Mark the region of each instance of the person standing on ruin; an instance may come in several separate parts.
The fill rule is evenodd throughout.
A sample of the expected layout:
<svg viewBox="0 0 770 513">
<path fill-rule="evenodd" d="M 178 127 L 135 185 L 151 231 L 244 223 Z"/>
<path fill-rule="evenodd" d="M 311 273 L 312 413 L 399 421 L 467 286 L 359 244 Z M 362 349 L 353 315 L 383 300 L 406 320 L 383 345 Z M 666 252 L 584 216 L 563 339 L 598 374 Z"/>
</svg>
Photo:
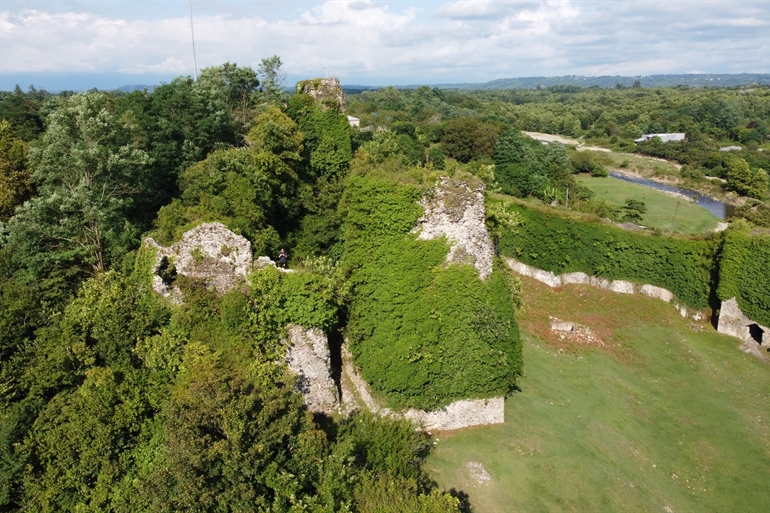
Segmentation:
<svg viewBox="0 0 770 513">
<path fill-rule="evenodd" d="M 287 267 L 288 256 L 284 248 L 283 250 L 283 247 L 280 251 L 278 258 L 279 267 L 286 269 Z"/>
</svg>

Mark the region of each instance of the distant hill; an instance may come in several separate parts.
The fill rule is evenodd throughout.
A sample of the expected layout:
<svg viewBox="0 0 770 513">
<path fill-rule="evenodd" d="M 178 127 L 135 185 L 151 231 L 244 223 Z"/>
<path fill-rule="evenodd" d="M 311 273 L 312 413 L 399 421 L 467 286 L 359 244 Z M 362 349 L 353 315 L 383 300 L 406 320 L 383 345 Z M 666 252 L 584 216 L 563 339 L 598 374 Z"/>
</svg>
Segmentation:
<svg viewBox="0 0 770 513">
<path fill-rule="evenodd" d="M 466 83 L 418 84 L 394 87 L 401 89 L 413 89 L 423 85 L 445 89 L 476 90 L 503 89 L 533 89 L 539 86 L 544 87 L 573 85 L 583 88 L 593 87 L 606 88 L 612 88 L 619 84 L 630 88 L 638 79 L 642 87 L 651 88 L 670 87 L 680 85 L 684 85 L 692 87 L 729 87 L 755 84 L 760 85 L 770 85 L 770 74 L 748 73 L 741 74 L 680 74 L 637 76 L 601 76 L 595 77 L 572 75 L 568 75 L 556 77 L 527 77 L 499 79 L 483 83 Z M 342 87 L 347 94 L 356 94 L 365 90 L 378 89 L 379 87 L 359 85 L 351 85 Z"/>
<path fill-rule="evenodd" d="M 135 84 L 133 85 L 126 85 L 116 88 L 116 90 L 128 93 L 135 91 L 141 91 L 146 90 L 151 93 L 158 86 L 154 85 Z"/>
</svg>

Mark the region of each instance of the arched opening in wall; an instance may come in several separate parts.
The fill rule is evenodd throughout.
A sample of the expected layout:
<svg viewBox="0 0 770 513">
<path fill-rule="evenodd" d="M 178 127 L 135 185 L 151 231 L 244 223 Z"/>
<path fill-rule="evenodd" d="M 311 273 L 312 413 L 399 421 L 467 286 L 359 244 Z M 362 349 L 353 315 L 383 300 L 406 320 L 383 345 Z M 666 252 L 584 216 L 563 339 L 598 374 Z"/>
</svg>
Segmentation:
<svg viewBox="0 0 770 513">
<path fill-rule="evenodd" d="M 748 326 L 750 335 L 752 339 L 756 342 L 761 345 L 763 341 L 764 330 L 755 323 Z"/>
</svg>

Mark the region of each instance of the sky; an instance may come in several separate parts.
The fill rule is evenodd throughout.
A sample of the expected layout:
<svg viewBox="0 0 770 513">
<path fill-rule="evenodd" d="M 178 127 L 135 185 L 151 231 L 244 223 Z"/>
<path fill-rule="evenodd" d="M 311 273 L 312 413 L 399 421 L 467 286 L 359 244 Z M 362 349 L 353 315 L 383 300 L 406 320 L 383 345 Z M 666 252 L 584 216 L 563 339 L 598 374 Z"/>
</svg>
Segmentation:
<svg viewBox="0 0 770 513">
<path fill-rule="evenodd" d="M 278 1 L 142 0 L 38 1 L 0 0 L 0 91 L 32 85 L 50 90 L 99 88 L 108 89 L 130 84 L 156 85 L 182 75 L 194 76 L 196 59 L 198 69 L 227 62 L 257 68 L 262 58 L 280 55 L 288 85 L 305 78 L 337 76 L 344 85 L 397 85 L 482 82 L 513 77 L 579 75 L 638 75 L 685 73 L 770 73 L 770 1 L 615 1 L 607 0 L 491 1 L 487 0 L 427 1 L 376 0 Z M 190 11 L 191 7 L 196 50 L 193 56 Z"/>
</svg>

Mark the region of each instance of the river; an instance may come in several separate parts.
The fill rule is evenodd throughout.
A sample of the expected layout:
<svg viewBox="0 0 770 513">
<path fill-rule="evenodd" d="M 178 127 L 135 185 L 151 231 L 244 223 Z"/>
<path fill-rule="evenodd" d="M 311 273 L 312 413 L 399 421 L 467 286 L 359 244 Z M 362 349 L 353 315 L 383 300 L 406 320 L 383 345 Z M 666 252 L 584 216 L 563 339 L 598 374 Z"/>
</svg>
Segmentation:
<svg viewBox="0 0 770 513">
<path fill-rule="evenodd" d="M 677 193 L 694 199 L 696 204 L 705 208 L 711 213 L 721 219 L 725 219 L 733 213 L 735 207 L 695 191 L 668 184 L 661 183 L 644 178 L 626 175 L 614 171 L 610 171 L 609 175 L 614 178 L 652 188 L 657 190 Z"/>
</svg>

